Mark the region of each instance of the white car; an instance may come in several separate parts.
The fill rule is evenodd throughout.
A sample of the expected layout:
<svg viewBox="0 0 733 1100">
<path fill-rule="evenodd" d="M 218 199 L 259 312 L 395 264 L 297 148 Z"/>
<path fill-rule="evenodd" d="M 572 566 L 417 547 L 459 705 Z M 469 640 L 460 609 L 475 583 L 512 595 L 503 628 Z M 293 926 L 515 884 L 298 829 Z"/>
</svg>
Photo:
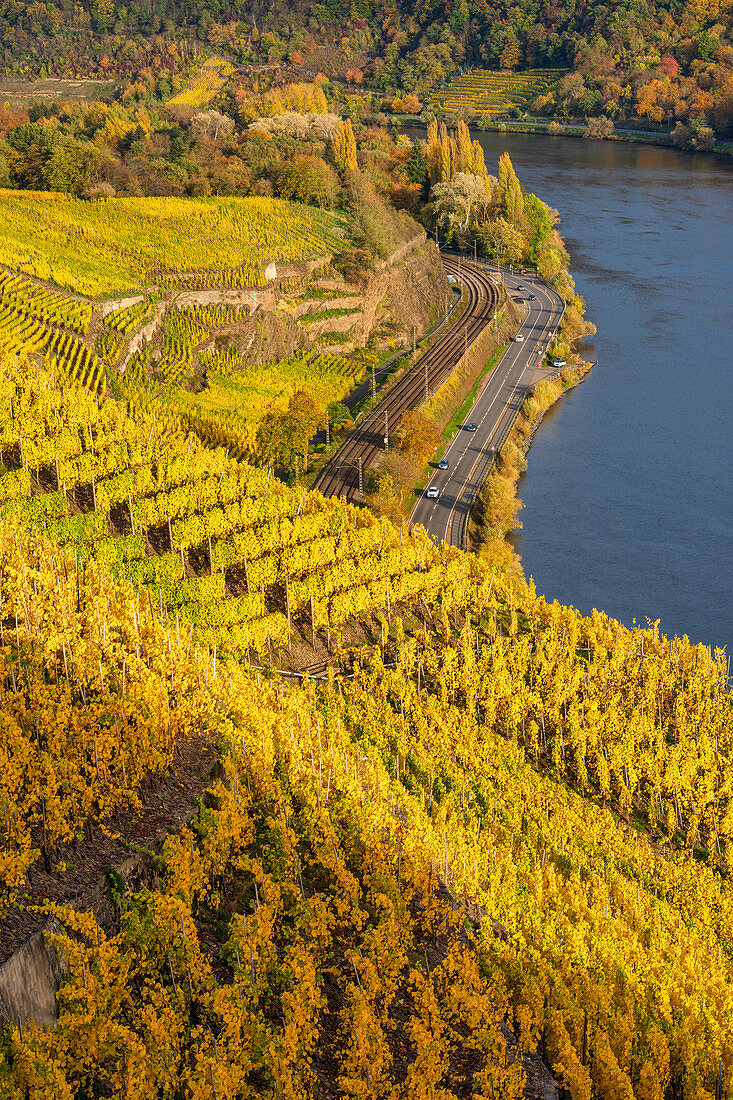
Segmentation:
<svg viewBox="0 0 733 1100">
<path fill-rule="evenodd" d="M 426 496 L 430 499 L 437 499 L 439 495 L 439 490 L 437 486 L 430 486 L 427 490 Z"/>
<path fill-rule="evenodd" d="M 523 334 L 519 333 L 515 336 L 514 341 L 517 342 L 523 342 L 525 338 Z"/>
</svg>

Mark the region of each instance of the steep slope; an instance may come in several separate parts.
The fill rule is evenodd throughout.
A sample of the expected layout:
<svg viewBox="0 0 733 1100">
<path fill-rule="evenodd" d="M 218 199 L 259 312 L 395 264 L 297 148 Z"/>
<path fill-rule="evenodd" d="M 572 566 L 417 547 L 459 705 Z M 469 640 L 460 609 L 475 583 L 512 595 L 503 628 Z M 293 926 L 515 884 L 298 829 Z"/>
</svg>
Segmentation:
<svg viewBox="0 0 733 1100">
<path fill-rule="evenodd" d="M 76 580 L 73 557 L 6 520 L 2 550 L 5 663 L 2 710 L 11 766 L 0 772 L 8 821 L 3 838 L 4 868 L 36 854 L 17 841 L 44 842 L 62 885 L 60 834 L 50 835 L 59 813 L 102 813 L 115 776 L 119 795 L 131 799 L 141 772 L 131 772 L 147 714 L 163 751 L 189 731 L 209 740 L 221 756 L 221 771 L 195 817 L 149 856 L 146 887 L 107 876 L 116 917 L 106 923 L 57 903 L 39 909 L 62 923 L 50 936 L 68 965 L 55 1029 L 10 1026 L 0 1057 L 3 1097 L 129 1094 L 137 1096 L 388 1096 L 394 1099 L 520 1096 L 526 1084 L 521 1052 L 537 1047 L 571 1097 L 662 1098 L 670 1089 L 703 1099 L 731 1087 L 731 892 L 726 867 L 731 836 L 727 779 L 733 723 L 724 660 L 699 647 L 542 602 L 525 586 L 486 574 L 467 556 L 453 588 L 422 605 L 423 627 L 387 622 L 366 666 L 351 678 L 299 685 L 268 679 L 188 646 L 172 626 L 93 564 Z"/>
</svg>

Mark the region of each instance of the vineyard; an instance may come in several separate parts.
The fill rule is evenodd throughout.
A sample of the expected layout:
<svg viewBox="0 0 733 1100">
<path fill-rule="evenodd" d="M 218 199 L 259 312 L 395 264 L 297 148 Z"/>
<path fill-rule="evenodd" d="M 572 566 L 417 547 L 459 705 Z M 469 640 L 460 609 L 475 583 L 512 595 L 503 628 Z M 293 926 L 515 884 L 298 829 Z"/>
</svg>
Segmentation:
<svg viewBox="0 0 733 1100">
<path fill-rule="evenodd" d="M 61 545 L 71 545 L 85 562 L 93 556 L 150 593 L 157 606 L 191 627 L 196 640 L 228 650 L 267 653 L 298 638 L 312 641 L 320 631 L 327 640 L 347 622 L 447 585 L 458 567 L 452 553 L 437 552 L 421 530 L 406 537 L 363 511 L 276 483 L 267 472 L 240 463 L 224 449 L 203 445 L 197 435 L 182 432 L 179 418 L 133 404 L 130 416 L 121 405 L 108 401 L 102 404 L 88 391 L 58 387 L 52 375 L 17 366 L 5 369 L 0 399 L 2 472 L 0 479 L 0 511 L 33 523 Z"/>
<path fill-rule="evenodd" d="M 253 453 L 257 428 L 264 414 L 269 411 L 283 412 L 294 393 L 304 390 L 325 409 L 331 403 L 340 400 L 364 374 L 362 365 L 336 354 L 312 352 L 295 355 L 279 360 L 271 360 L 259 365 L 242 368 L 235 351 L 215 351 L 199 354 L 199 364 L 208 371 L 206 387 L 196 393 L 168 387 L 152 391 L 153 405 L 180 417 L 207 440 L 217 429 L 226 432 L 234 450 L 242 456 Z M 175 380 L 166 375 L 166 382 Z"/>
<path fill-rule="evenodd" d="M 353 676 L 299 686 L 262 676 L 193 643 L 189 629 L 108 577 L 103 564 L 88 563 L 5 520 L 0 591 L 4 612 L 2 835 L 5 905 L 34 857 L 54 862 L 86 818 L 135 801 L 146 774 L 166 769 L 176 743 L 194 729 L 221 747 L 221 772 L 192 822 L 163 839 L 152 886 L 135 894 L 116 876 L 113 897 L 122 919 L 115 934 L 68 906 L 47 902 L 39 912 L 61 922 L 52 939 L 69 964 L 55 1028 L 9 1026 L 0 1056 L 3 1097 L 109 1095 L 291 1098 L 321 1094 L 396 1100 L 519 1099 L 532 1069 L 523 1052 L 537 1049 L 572 1100 L 663 1100 L 667 1096 L 714 1100 L 733 1088 L 733 887 L 733 815 L 730 775 L 733 711 L 724 654 L 660 636 L 655 625 L 630 631 L 611 619 L 545 603 L 521 580 L 487 575 L 477 558 L 454 553 L 451 580 L 418 591 L 408 619 L 386 612 L 367 651 L 351 652 Z"/>
<path fill-rule="evenodd" d="M 223 58 L 210 57 L 201 66 L 188 84 L 168 101 L 169 106 L 203 107 L 207 105 L 221 89 L 235 70 L 234 66 Z"/>
<path fill-rule="evenodd" d="M 90 203 L 53 192 L 14 192 L 0 189 L 0 264 L 91 298 L 111 297 L 139 291 L 141 287 L 156 286 L 163 290 L 228 287 L 264 287 L 264 270 L 272 260 L 283 263 L 306 261 L 342 249 L 340 220 L 333 214 L 274 198 L 118 198 Z"/>
<path fill-rule="evenodd" d="M 473 70 L 456 78 L 429 98 L 429 107 L 452 111 L 471 110 L 491 115 L 503 115 L 514 105 L 526 111 L 537 96 L 546 94 L 567 70 L 538 69 L 513 73 Z"/>
<path fill-rule="evenodd" d="M 78 336 L 86 333 L 92 314 L 92 304 L 51 292 L 24 279 L 6 272 L 0 272 L 0 345 L 7 355 L 25 356 L 35 353 L 43 356 L 46 366 L 66 382 L 78 384 L 96 393 L 103 394 L 106 386 L 103 364 Z"/>
<path fill-rule="evenodd" d="M 286 414 L 301 390 L 324 408 L 351 388 L 370 359 L 311 351 L 249 367 L 230 340 L 252 324 L 249 307 L 220 304 L 181 308 L 160 292 L 100 307 L 13 274 L 0 274 L 0 696 L 0 934 L 15 945 L 41 925 L 66 962 L 55 1028 L 12 1017 L 0 1042 L 0 1096 L 13 1100 L 126 1096 L 149 1100 L 302 1100 L 520 1100 L 543 1095 L 541 1059 L 570 1100 L 721 1100 L 733 1092 L 733 703 L 727 654 L 676 638 L 546 602 L 520 576 L 489 571 L 483 561 L 336 499 L 283 483 L 245 461 L 268 413 Z M 101 907 L 90 911 L 66 874 L 107 866 L 93 840 L 98 832 L 136 858 L 135 876 L 108 868 Z M 146 807 L 171 789 L 182 759 L 197 759 L 200 799 L 177 806 L 176 829 L 150 828 Z M 338 293 L 294 279 L 292 289 L 324 319 L 342 314 Z M 129 354 L 146 324 L 149 342 Z"/>
</svg>

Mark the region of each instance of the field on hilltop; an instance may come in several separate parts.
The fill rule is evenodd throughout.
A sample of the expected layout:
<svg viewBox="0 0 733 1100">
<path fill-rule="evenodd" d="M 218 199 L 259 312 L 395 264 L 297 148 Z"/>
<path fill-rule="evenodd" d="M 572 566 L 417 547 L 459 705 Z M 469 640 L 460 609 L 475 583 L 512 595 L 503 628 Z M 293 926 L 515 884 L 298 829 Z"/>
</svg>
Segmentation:
<svg viewBox="0 0 733 1100">
<path fill-rule="evenodd" d="M 235 70 L 231 63 L 222 58 L 216 57 L 210 57 L 201 66 L 182 89 L 168 101 L 170 105 L 194 107 L 204 106 L 214 98 Z"/>
<path fill-rule="evenodd" d="M 271 261 L 298 262 L 328 254 L 342 246 L 338 216 L 284 200 L 267 198 L 114 198 L 90 203 L 53 192 L 17 192 L 0 190 L 0 263 L 63 288 L 93 298 L 111 297 L 137 291 L 143 286 L 166 281 L 168 275 L 197 272 L 206 285 L 264 286 L 264 269 Z"/>
</svg>

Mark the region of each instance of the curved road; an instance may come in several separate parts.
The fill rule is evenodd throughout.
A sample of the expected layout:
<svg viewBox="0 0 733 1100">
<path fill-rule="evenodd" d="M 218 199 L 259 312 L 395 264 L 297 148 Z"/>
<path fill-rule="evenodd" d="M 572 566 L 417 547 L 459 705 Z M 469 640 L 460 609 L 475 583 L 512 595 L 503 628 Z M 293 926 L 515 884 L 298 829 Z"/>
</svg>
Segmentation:
<svg viewBox="0 0 733 1100">
<path fill-rule="evenodd" d="M 321 472 L 315 487 L 326 496 L 342 496 L 352 501 L 360 495 L 360 473 L 371 466 L 385 443 L 385 434 L 389 437 L 396 431 L 405 411 L 416 407 L 425 400 L 426 390 L 431 395 L 450 373 L 479 334 L 493 318 L 499 294 L 487 268 L 444 255 L 443 260 L 447 272 L 462 283 L 468 291 L 467 309 L 459 320 L 439 337 L 435 343 L 385 396 L 352 434 Z"/>
<path fill-rule="evenodd" d="M 512 343 L 489 375 L 482 391 L 444 454 L 449 466 L 447 470 L 435 470 L 429 484 L 438 488 L 438 499 L 429 499 L 425 490 L 416 504 L 410 522 L 423 525 L 433 542 L 465 547 L 468 518 L 475 500 L 485 480 L 493 458 L 494 449 L 502 445 L 563 314 L 564 302 L 558 294 L 542 282 L 506 270 L 502 271 L 504 285 L 510 297 L 524 297 L 528 311 L 517 333 L 525 338 Z M 465 260 L 462 265 L 461 278 L 469 277 L 478 266 Z M 476 424 L 476 431 L 466 431 L 465 424 Z M 517 290 L 520 285 L 527 287 L 525 292 Z M 529 293 L 535 296 L 533 301 L 527 301 Z"/>
</svg>

